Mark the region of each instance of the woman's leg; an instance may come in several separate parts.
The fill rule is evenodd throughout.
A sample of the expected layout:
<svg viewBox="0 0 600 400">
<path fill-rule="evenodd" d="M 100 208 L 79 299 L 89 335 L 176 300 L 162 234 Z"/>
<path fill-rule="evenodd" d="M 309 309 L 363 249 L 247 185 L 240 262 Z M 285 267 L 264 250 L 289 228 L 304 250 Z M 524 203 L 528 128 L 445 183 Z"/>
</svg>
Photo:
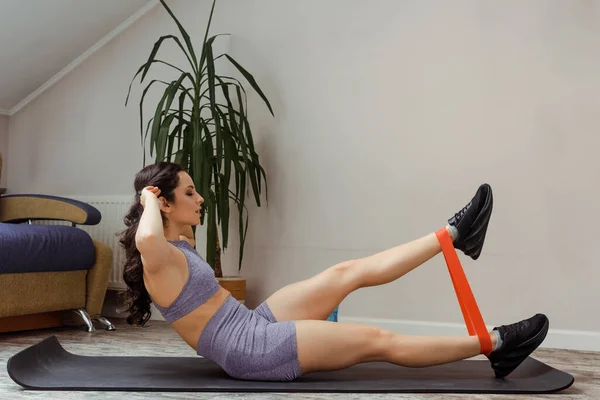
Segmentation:
<svg viewBox="0 0 600 400">
<path fill-rule="evenodd" d="M 441 251 L 441 246 L 434 232 L 418 239 L 361 259 L 346 261 L 331 267 L 309 279 L 288 285 L 271 295 L 266 301 L 277 321 L 313 319 L 312 320 L 326 319 L 335 307 L 340 304 L 345 297 L 354 290 L 364 287 L 379 285 L 394 281 L 436 255 Z"/>
<path fill-rule="evenodd" d="M 377 361 L 388 362 L 407 367 L 423 367 L 447 363 L 472 357 L 482 353 L 478 336 L 445 337 L 433 336 L 417 336 L 401 335 L 373 326 L 358 324 L 348 324 L 323 321 L 302 320 L 295 321 L 298 358 L 302 373 L 341 369 L 360 363 Z M 494 351 L 487 356 L 497 377 L 507 376 L 523 362 L 544 340 L 549 328 L 548 318 L 542 314 L 537 314 L 529 318 L 509 325 L 499 326 L 489 333 Z M 498 336 L 502 339 L 498 345 Z"/>
<path fill-rule="evenodd" d="M 394 281 L 441 252 L 441 247 L 434 232 L 418 239 L 361 259 L 346 261 L 329 268 L 315 276 L 306 280 L 291 284 L 281 289 L 269 297 L 266 302 L 277 321 L 296 320 L 322 320 L 327 318 L 331 312 L 349 293 L 360 288 L 384 284 Z M 477 192 L 468 204 L 451 218 L 446 228 L 450 233 L 451 238 L 455 239 L 455 247 L 474 259 L 479 258 L 492 210 L 492 194 L 490 185 L 485 184 L 480 186 Z M 458 238 L 453 238 L 453 233 L 458 233 Z"/>
<path fill-rule="evenodd" d="M 445 337 L 433 336 L 417 336 L 401 335 L 369 325 L 337 323 L 325 321 L 302 320 L 296 322 L 298 357 L 302 373 L 342 369 L 362 362 L 389 362 L 397 365 L 409 367 L 423 367 L 441 364 L 464 359 L 480 354 L 480 343 L 477 336 L 449 336 Z M 494 347 L 497 339 L 495 334 L 490 332 L 492 343 Z"/>
</svg>

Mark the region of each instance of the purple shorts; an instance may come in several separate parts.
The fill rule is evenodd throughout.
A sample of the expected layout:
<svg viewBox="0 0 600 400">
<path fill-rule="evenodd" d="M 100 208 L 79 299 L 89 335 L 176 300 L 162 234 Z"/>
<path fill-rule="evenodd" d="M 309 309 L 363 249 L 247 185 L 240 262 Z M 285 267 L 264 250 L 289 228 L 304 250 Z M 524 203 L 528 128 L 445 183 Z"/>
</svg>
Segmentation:
<svg viewBox="0 0 600 400">
<path fill-rule="evenodd" d="M 292 381 L 301 375 L 301 370 L 298 358 L 295 325 L 294 321 L 277 322 L 265 301 L 253 311 L 249 309 L 234 298 L 230 296 L 210 320 L 200 336 L 196 350 L 198 355 L 216 362 L 231 377 L 245 380 Z"/>
</svg>

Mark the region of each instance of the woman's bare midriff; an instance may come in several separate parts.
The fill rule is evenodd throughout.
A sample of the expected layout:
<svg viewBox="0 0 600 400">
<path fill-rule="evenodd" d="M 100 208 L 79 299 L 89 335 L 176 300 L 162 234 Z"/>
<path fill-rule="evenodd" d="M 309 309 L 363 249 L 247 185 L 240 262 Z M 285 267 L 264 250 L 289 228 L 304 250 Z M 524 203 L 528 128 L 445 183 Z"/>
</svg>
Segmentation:
<svg viewBox="0 0 600 400">
<path fill-rule="evenodd" d="M 185 256 L 181 253 L 182 260 L 177 260 L 174 265 L 163 269 L 162 271 L 150 274 L 144 270 L 144 283 L 147 290 L 154 301 L 161 307 L 167 307 L 173 303 L 183 288 L 188 278 L 189 273 Z M 201 305 L 193 311 L 181 318 L 171 323 L 171 326 L 187 344 L 195 350 L 201 334 L 209 321 L 231 294 L 228 290 L 221 288 L 202 305 Z"/>
<path fill-rule="evenodd" d="M 220 288 L 208 301 L 200 306 L 189 314 L 170 324 L 176 332 L 180 335 L 185 342 L 195 350 L 201 334 L 208 322 L 225 301 L 231 294 L 225 288 Z"/>
</svg>

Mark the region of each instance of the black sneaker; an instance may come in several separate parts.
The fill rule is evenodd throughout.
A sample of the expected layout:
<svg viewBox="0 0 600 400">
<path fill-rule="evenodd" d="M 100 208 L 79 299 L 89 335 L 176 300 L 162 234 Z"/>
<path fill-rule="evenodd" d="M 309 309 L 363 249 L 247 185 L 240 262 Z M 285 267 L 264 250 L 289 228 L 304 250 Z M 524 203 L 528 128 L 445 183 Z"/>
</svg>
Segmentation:
<svg viewBox="0 0 600 400">
<path fill-rule="evenodd" d="M 500 347 L 487 356 L 489 360 L 497 378 L 502 378 L 508 375 L 520 365 L 543 341 L 547 334 L 549 326 L 549 320 L 544 314 L 537 314 L 530 318 L 507 326 L 503 325 L 494 329 L 498 330 L 503 341 Z"/>
<path fill-rule="evenodd" d="M 457 228 L 459 235 L 458 239 L 454 241 L 454 247 L 460 250 L 465 254 L 475 260 L 479 258 L 484 242 L 493 206 L 493 198 L 491 186 L 488 184 L 482 184 L 479 188 L 475 195 L 465 207 L 448 220 L 449 224 Z"/>
</svg>

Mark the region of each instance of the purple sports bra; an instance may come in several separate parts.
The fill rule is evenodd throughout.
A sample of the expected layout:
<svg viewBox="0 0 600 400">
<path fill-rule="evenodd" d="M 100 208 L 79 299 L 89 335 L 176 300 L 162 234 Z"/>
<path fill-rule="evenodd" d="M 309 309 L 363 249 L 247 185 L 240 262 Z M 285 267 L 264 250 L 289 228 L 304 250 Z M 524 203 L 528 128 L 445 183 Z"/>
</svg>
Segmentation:
<svg viewBox="0 0 600 400">
<path fill-rule="evenodd" d="M 188 279 L 181 292 L 172 304 L 167 307 L 162 307 L 153 302 L 155 306 L 168 323 L 178 320 L 191 312 L 204 303 L 218 291 L 221 287 L 215 277 L 214 272 L 208 263 L 202 259 L 202 258 L 188 242 L 183 240 L 179 241 L 168 241 L 182 251 L 187 259 L 189 274 Z"/>
</svg>

